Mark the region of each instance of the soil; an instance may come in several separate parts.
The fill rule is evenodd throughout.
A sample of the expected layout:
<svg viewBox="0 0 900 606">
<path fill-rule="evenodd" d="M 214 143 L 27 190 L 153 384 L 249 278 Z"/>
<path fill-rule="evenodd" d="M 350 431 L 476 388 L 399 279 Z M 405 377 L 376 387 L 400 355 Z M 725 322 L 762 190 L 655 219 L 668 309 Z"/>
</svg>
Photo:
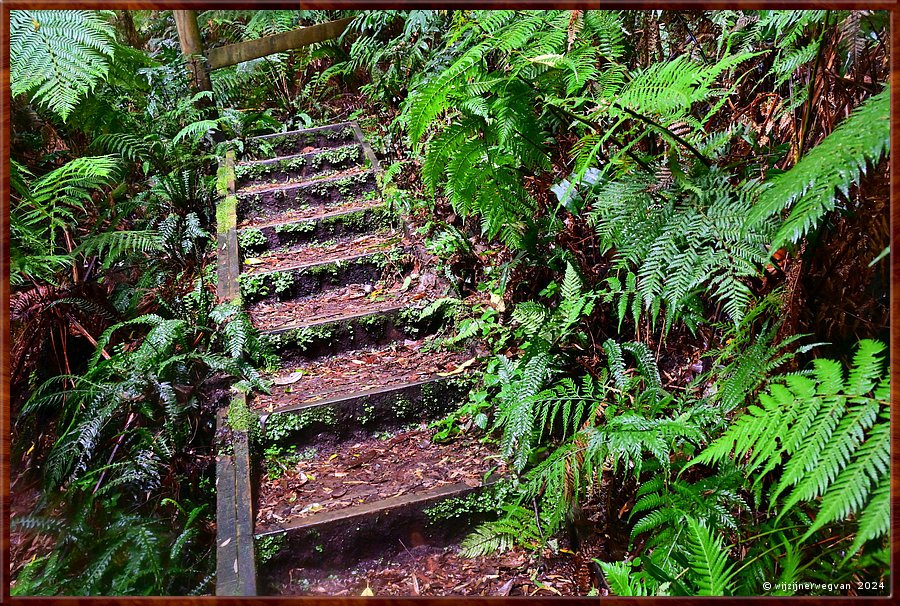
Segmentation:
<svg viewBox="0 0 900 606">
<path fill-rule="evenodd" d="M 259 330 L 263 331 L 287 326 L 306 325 L 337 320 L 345 317 L 389 311 L 409 306 L 429 296 L 423 292 L 417 292 L 412 288 L 403 291 L 401 283 L 390 283 L 380 282 L 373 284 L 352 284 L 305 298 L 286 301 L 262 301 L 252 306 L 248 311 L 254 325 Z"/>
<path fill-rule="evenodd" d="M 312 265 L 326 263 L 348 258 L 352 258 L 380 251 L 387 251 L 401 245 L 402 234 L 394 230 L 383 230 L 382 232 L 354 237 L 347 237 L 332 243 L 315 242 L 311 243 L 297 243 L 262 253 L 258 256 L 249 256 L 243 261 L 242 275 L 299 268 Z"/>
<path fill-rule="evenodd" d="M 256 394 L 251 401 L 252 408 L 270 412 L 287 406 L 324 400 L 376 388 L 406 384 L 431 378 L 440 373 L 449 373 L 459 368 L 461 364 L 470 358 L 469 352 L 421 351 L 427 340 L 421 339 L 416 341 L 408 340 L 379 348 L 360 349 L 346 352 L 327 358 L 302 362 L 272 377 L 271 395 Z"/>
<path fill-rule="evenodd" d="M 571 596 L 584 595 L 575 580 L 575 565 L 570 554 L 545 550 L 544 554 L 533 553 L 517 548 L 505 553 L 469 558 L 460 557 L 458 547 L 437 548 L 424 545 L 419 547 L 406 546 L 394 558 L 364 561 L 351 570 L 326 571 L 309 569 L 297 569 L 290 571 L 290 578 L 282 580 L 278 589 L 281 595 L 343 596 L 361 596 L 367 587 L 375 596 Z"/>
<path fill-rule="evenodd" d="M 454 441 L 437 444 L 431 440 L 435 430 L 421 427 L 385 438 L 375 435 L 356 441 L 335 442 L 326 438 L 297 448 L 304 457 L 275 480 L 265 473 L 260 479 L 256 525 L 257 532 L 278 529 L 281 524 L 322 511 L 334 511 L 357 505 L 424 491 L 445 485 L 461 483 L 474 487 L 482 485 L 484 477 L 491 472 L 504 473 L 505 467 L 497 462 L 492 450 L 474 438 L 467 436 Z"/>
</svg>

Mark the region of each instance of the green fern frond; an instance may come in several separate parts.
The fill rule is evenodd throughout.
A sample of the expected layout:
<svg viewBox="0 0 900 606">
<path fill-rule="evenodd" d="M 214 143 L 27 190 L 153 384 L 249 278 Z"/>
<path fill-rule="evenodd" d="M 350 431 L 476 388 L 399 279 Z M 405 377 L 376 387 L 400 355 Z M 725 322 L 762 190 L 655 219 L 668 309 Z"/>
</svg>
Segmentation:
<svg viewBox="0 0 900 606">
<path fill-rule="evenodd" d="M 730 594 L 732 585 L 733 565 L 729 565 L 727 552 L 724 550 L 722 537 L 713 535 L 710 529 L 701 524 L 692 517 L 688 517 L 686 538 L 688 547 L 691 578 L 698 588 L 697 596 L 722 596 Z"/>
<path fill-rule="evenodd" d="M 722 436 L 711 444 L 691 462 L 720 462 L 733 453 L 736 460 L 746 460 L 746 470 L 754 476 L 758 486 L 769 473 L 780 469 L 780 476 L 771 492 L 771 506 L 780 508 L 779 519 L 794 511 L 798 502 L 810 503 L 820 499 L 819 512 L 804 539 L 827 524 L 842 520 L 862 511 L 869 511 L 869 521 L 877 519 L 869 508 L 873 488 L 879 485 L 889 472 L 889 425 L 886 414 L 889 390 L 882 357 L 885 345 L 866 339 L 860 343 L 847 380 L 840 365 L 831 360 L 817 359 L 811 376 L 788 375 L 782 383 L 774 383 L 758 398 L 762 407 L 750 406 Z M 881 527 L 871 521 L 867 531 L 876 533 Z M 784 502 L 778 503 L 775 499 L 790 488 Z"/>
<path fill-rule="evenodd" d="M 49 109 L 65 121 L 79 101 L 106 77 L 113 54 L 114 30 L 97 11 L 53 10 L 10 10 L 10 84 L 13 95 L 30 94 L 32 100 Z"/>
<path fill-rule="evenodd" d="M 477 557 L 510 550 L 515 545 L 520 545 L 532 547 L 540 541 L 540 532 L 537 527 L 534 512 L 517 505 L 507 505 L 502 508 L 503 515 L 499 520 L 481 524 L 463 540 L 460 546 L 460 552 L 463 557 Z"/>
<path fill-rule="evenodd" d="M 642 578 L 632 574 L 632 568 L 630 563 L 626 562 L 605 562 L 599 561 L 597 562 L 602 569 L 612 592 L 619 597 L 632 596 L 641 597 L 649 595 L 646 583 Z"/>
<path fill-rule="evenodd" d="M 792 169 L 776 178 L 762 193 L 758 202 L 749 215 L 749 224 L 755 224 L 791 208 L 789 216 L 780 227 L 773 240 L 773 251 L 790 242 L 797 242 L 819 224 L 826 213 L 837 208 L 836 190 L 847 196 L 851 184 L 856 183 L 867 168 L 867 164 L 876 164 L 890 149 L 889 133 L 890 91 L 887 87 L 883 92 L 868 99 L 819 144 L 803 157 Z"/>
</svg>

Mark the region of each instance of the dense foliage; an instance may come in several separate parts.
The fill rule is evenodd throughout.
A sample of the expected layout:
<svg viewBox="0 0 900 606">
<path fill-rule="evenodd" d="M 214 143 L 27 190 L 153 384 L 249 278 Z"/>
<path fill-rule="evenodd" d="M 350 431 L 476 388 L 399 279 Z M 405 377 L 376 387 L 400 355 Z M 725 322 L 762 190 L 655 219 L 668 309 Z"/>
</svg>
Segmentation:
<svg viewBox="0 0 900 606">
<path fill-rule="evenodd" d="M 802 335 L 796 306 L 803 306 L 799 274 L 828 255 L 827 232 L 849 216 L 866 214 L 876 194 L 861 188 L 863 174 L 883 172 L 889 141 L 889 107 L 881 16 L 833 11 L 719 11 L 703 14 L 555 11 L 475 11 L 455 14 L 444 45 L 414 82 L 400 118 L 414 152 L 422 153 L 422 177 L 427 191 L 449 202 L 465 227 L 473 217 L 481 236 L 509 247 L 505 262 L 489 261 L 478 289 L 492 295 L 459 324 L 461 336 L 485 336 L 498 356 L 488 364 L 483 389 L 443 425 L 443 436 L 473 424 L 498 437 L 500 451 L 517 473 L 513 502 L 464 544 L 472 555 L 522 542 L 539 544 L 563 527 L 584 524 L 599 507 L 609 541 L 632 541 L 625 562 L 601 561 L 605 585 L 618 595 L 762 594 L 762 583 L 884 578 L 887 559 L 888 389 L 884 344 L 861 337 L 886 338 L 886 306 L 877 313 L 880 327 L 828 345 L 815 342 L 831 334 Z M 867 242 L 848 263 L 870 281 L 887 245 L 887 233 L 873 222 L 856 222 Z M 435 252 L 473 257 L 457 224 L 435 234 Z M 843 80 L 860 82 L 865 73 L 876 86 L 844 87 Z"/>
<path fill-rule="evenodd" d="M 889 434 L 887 353 L 887 156 L 889 152 L 888 17 L 872 11 L 413 11 L 360 11 L 341 39 L 213 71 L 211 93 L 191 90 L 169 11 L 12 11 L 11 20 L 12 121 L 10 230 L 13 418 L 22 485 L 42 478 L 32 515 L 13 519 L 13 531 L 54 537 L 19 574 L 14 593 L 176 593 L 210 591 L 211 449 L 209 391 L 226 378 L 262 388 L 253 366 L 262 353 L 243 312 L 215 302 L 211 258 L 214 170 L 222 139 L 367 116 L 378 153 L 386 158 L 385 193 L 419 225 L 446 278 L 456 287 L 456 326 L 442 346 L 487 348 L 480 385 L 458 411 L 438 423 L 438 440 L 471 430 L 494 442 L 512 471 L 505 501 L 462 545 L 473 556 L 519 544 L 539 550 L 568 530 L 595 568 L 600 587 L 619 595 L 746 595 L 794 593 L 762 585 L 887 579 L 888 571 Z M 198 15 L 208 47 L 345 16 L 335 11 L 210 11 Z M 605 538 L 596 554 L 580 537 L 584 527 Z"/>
</svg>

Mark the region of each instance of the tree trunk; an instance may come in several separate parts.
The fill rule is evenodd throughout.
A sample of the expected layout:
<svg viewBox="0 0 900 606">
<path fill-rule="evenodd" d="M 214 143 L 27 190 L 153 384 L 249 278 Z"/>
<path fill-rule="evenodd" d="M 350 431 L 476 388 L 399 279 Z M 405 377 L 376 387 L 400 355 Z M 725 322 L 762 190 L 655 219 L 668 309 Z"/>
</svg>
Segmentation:
<svg viewBox="0 0 900 606">
<path fill-rule="evenodd" d="M 188 10 L 173 10 L 175 20 L 182 52 L 190 65 L 192 84 L 196 92 L 212 90 L 207 63 L 202 40 L 197 20 L 196 11 Z"/>
</svg>

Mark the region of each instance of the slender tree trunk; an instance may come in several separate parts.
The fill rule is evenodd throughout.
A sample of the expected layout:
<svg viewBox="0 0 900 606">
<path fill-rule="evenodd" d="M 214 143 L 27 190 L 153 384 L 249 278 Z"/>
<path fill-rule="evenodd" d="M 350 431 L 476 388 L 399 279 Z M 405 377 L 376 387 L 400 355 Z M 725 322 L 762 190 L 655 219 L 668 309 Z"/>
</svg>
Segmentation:
<svg viewBox="0 0 900 606">
<path fill-rule="evenodd" d="M 116 27 L 121 37 L 125 41 L 132 47 L 138 49 L 143 49 L 145 42 L 142 36 L 138 33 L 134 23 L 132 11 L 126 10 L 116 11 Z"/>
<path fill-rule="evenodd" d="M 192 83 L 196 92 L 212 90 L 207 63 L 197 19 L 196 11 L 188 10 L 173 10 L 175 20 L 182 52 L 190 66 Z"/>
</svg>

